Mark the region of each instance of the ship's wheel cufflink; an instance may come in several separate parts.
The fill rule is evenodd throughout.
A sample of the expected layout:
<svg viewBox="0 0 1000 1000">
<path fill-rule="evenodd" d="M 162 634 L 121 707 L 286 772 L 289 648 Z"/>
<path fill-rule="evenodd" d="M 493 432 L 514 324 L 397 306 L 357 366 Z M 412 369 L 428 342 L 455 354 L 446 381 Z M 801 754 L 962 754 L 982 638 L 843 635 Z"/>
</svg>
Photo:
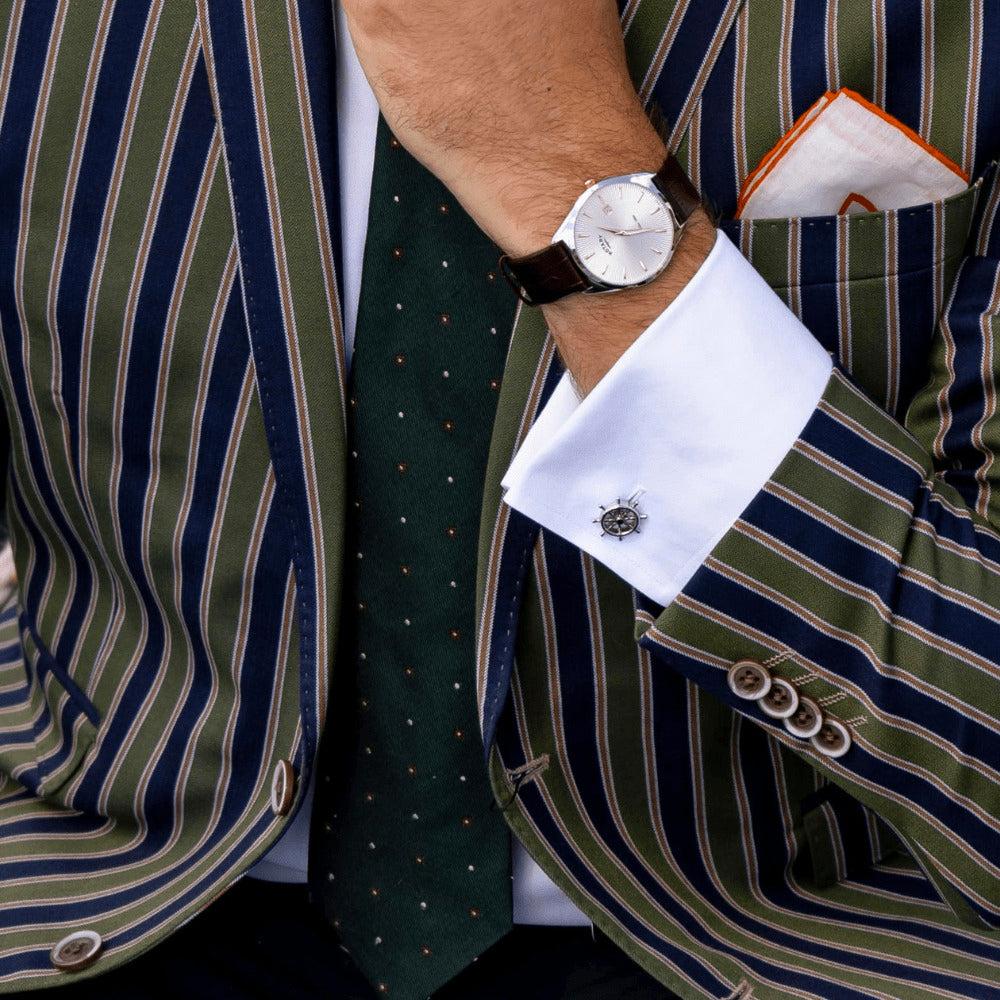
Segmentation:
<svg viewBox="0 0 1000 1000">
<path fill-rule="evenodd" d="M 601 527 L 601 537 L 608 536 L 617 537 L 620 542 L 625 536 L 640 533 L 640 523 L 648 517 L 639 511 L 638 501 L 642 491 L 638 491 L 623 502 L 620 497 L 608 505 L 600 505 L 601 515 L 592 521 Z"/>
</svg>

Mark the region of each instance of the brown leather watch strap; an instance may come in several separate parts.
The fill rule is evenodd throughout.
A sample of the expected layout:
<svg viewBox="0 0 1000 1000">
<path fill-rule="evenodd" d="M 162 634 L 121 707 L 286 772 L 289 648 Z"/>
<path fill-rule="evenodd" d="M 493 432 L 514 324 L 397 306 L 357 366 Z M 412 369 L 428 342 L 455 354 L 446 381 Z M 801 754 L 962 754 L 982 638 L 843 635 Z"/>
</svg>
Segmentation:
<svg viewBox="0 0 1000 1000">
<path fill-rule="evenodd" d="M 568 247 L 562 241 L 550 245 L 543 250 L 527 256 L 515 259 L 506 254 L 501 257 L 499 263 L 502 274 L 521 299 L 528 305 L 540 305 L 554 301 L 568 294 L 589 289 L 592 285 L 577 266 Z"/>
<path fill-rule="evenodd" d="M 662 166 L 652 179 L 653 183 L 663 195 L 672 209 L 679 224 L 683 225 L 694 211 L 701 203 L 701 198 L 688 177 L 672 154 L 668 154 Z"/>
<path fill-rule="evenodd" d="M 536 253 L 516 258 L 504 254 L 500 259 L 500 268 L 505 278 L 521 299 L 528 305 L 539 305 L 555 301 L 569 294 L 591 289 L 595 286 L 576 264 L 569 248 L 562 242 L 557 242 Z M 652 181 L 670 206 L 679 225 L 683 225 L 700 201 L 698 193 L 672 154 L 668 154 L 659 171 L 653 176 Z"/>
</svg>

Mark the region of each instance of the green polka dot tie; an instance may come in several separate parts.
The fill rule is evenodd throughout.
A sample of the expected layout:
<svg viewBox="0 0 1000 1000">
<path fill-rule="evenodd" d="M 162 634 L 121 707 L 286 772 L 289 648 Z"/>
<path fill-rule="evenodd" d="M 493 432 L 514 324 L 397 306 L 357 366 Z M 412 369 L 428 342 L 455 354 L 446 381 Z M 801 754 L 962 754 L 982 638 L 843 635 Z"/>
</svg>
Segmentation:
<svg viewBox="0 0 1000 1000">
<path fill-rule="evenodd" d="M 328 738 L 321 758 L 311 860 L 314 882 L 343 942 L 380 994 L 403 1000 L 426 998 L 503 935 L 510 926 L 509 842 L 505 824 L 492 805 L 478 730 L 473 666 L 477 535 L 486 458 L 516 300 L 496 272 L 497 250 L 432 176 L 415 162 L 380 121 L 352 378 L 355 533 L 349 556 L 345 627 Z"/>
</svg>

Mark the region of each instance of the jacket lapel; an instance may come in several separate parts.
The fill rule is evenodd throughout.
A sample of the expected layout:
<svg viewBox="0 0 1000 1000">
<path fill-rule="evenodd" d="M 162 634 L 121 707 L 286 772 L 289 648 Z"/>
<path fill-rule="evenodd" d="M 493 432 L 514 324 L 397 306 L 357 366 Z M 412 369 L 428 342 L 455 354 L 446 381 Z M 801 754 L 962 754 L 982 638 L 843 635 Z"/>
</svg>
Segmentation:
<svg viewBox="0 0 1000 1000">
<path fill-rule="evenodd" d="M 326 667 L 330 663 L 339 605 L 344 500 L 342 471 L 345 459 L 344 370 L 340 312 L 328 202 L 335 197 L 333 122 L 335 104 L 329 82 L 334 79 L 332 14 L 329 3 L 284 4 L 199 0 L 199 10 L 217 114 L 222 125 L 245 311 L 279 500 L 294 544 L 301 670 L 301 706 L 306 738 L 305 767 L 311 761 L 326 704 Z"/>
</svg>

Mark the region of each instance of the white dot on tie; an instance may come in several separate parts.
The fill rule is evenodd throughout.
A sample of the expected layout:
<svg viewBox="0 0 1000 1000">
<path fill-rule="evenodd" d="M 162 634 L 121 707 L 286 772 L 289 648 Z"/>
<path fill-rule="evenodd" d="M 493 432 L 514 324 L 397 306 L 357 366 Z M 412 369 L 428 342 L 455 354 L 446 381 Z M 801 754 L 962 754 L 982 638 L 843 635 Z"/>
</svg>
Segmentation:
<svg viewBox="0 0 1000 1000">
<path fill-rule="evenodd" d="M 406 522 L 406 518 L 405 516 L 401 516 L 400 519 L 400 523 L 405 524 Z"/>
<path fill-rule="evenodd" d="M 328 881 L 335 881 L 335 876 L 332 872 L 327 875 Z"/>
<path fill-rule="evenodd" d="M 448 261 L 443 261 L 442 263 L 442 267 L 444 268 L 448 268 L 449 264 Z"/>
<path fill-rule="evenodd" d="M 454 685 L 454 689 L 458 691 L 461 687 L 461 686 L 460 682 L 455 682 Z"/>
<path fill-rule="evenodd" d="M 374 943 L 376 946 L 381 944 L 382 943 L 382 939 L 379 935 L 374 938 Z"/>
<path fill-rule="evenodd" d="M 411 620 L 407 618 L 405 619 L 404 620 L 404 625 L 409 626 L 411 625 Z"/>
<path fill-rule="evenodd" d="M 374 842 L 369 842 L 368 845 L 369 850 L 375 850 L 376 846 Z"/>
<path fill-rule="evenodd" d="M 459 778 L 459 779 L 461 782 L 465 782 L 467 780 L 465 775 L 461 775 Z"/>
<path fill-rule="evenodd" d="M 447 480 L 448 484 L 453 484 L 454 482 L 454 477 L 448 475 Z"/>
<path fill-rule="evenodd" d="M 456 581 L 452 580 L 451 582 L 450 580 L 450 585 L 453 589 L 457 587 L 457 585 Z"/>
<path fill-rule="evenodd" d="M 419 820 L 419 816 L 417 813 L 413 813 L 411 817 L 414 820 Z"/>
<path fill-rule="evenodd" d="M 407 725 L 412 727 L 414 724 L 414 722 L 412 718 L 408 718 L 406 721 Z"/>
<path fill-rule="evenodd" d="M 405 418 L 404 417 L 404 413 L 403 411 L 399 411 L 398 413 L 398 417 L 401 419 Z"/>
<path fill-rule="evenodd" d="M 421 910 L 426 910 L 428 905 L 427 903 L 422 901 L 419 905 Z"/>
<path fill-rule="evenodd" d="M 444 378 L 446 378 L 450 377 L 450 373 L 447 369 L 442 373 Z"/>
<path fill-rule="evenodd" d="M 491 334 L 495 335 L 497 332 L 497 328 L 495 327 L 491 327 L 491 331 L 490 329 Z"/>
<path fill-rule="evenodd" d="M 468 865 L 468 871 L 470 871 L 471 872 L 475 870 L 473 865 L 469 864 L 471 865 Z"/>
<path fill-rule="evenodd" d="M 363 661 L 367 660 L 367 653 L 363 652 L 359 654 L 359 658 Z"/>
<path fill-rule="evenodd" d="M 393 199 L 395 203 L 399 203 L 400 201 L 400 197 L 397 195 L 395 195 Z"/>
<path fill-rule="evenodd" d="M 401 302 L 397 302 L 396 304 L 396 308 L 399 312 L 400 311 L 404 308 Z"/>
</svg>

